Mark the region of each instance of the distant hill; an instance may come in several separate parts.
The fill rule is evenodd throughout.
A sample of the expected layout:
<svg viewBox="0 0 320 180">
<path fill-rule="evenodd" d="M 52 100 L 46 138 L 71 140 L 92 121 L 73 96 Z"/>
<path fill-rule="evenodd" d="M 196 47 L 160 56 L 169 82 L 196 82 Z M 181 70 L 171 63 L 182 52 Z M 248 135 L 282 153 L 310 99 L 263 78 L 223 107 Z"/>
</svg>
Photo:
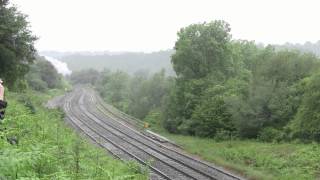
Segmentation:
<svg viewBox="0 0 320 180">
<path fill-rule="evenodd" d="M 165 50 L 167 51 L 162 51 L 150 53 L 144 53 L 122 52 L 115 53 L 104 51 L 106 52 L 78 52 L 74 53 L 68 52 L 60 53 L 62 52 L 41 52 L 42 55 L 50 56 L 58 59 L 62 61 L 67 63 L 69 68 L 73 71 L 78 71 L 84 69 L 92 68 L 100 71 L 106 68 L 114 71 L 121 70 L 131 74 L 137 71 L 145 70 L 151 73 L 159 71 L 164 68 L 169 75 L 173 75 L 174 73 L 171 62 L 171 55 L 173 54 L 173 50 Z"/>
<path fill-rule="evenodd" d="M 309 52 L 313 53 L 319 57 L 320 57 L 320 41 L 318 41 L 314 43 L 308 42 L 307 42 L 303 44 L 298 44 L 286 43 L 282 45 L 274 45 L 276 48 L 281 49 L 295 49 L 299 50 L 303 52 Z"/>
<path fill-rule="evenodd" d="M 63 62 L 67 63 L 69 68 L 73 71 L 79 71 L 79 70 L 92 68 L 100 71 L 105 68 L 114 71 L 119 70 L 124 71 L 130 74 L 142 70 L 152 73 L 160 71 L 162 69 L 166 70 L 167 74 L 171 75 L 175 75 L 171 62 L 171 56 L 174 51 L 172 50 L 165 50 L 167 51 L 162 51 L 150 53 L 130 52 L 115 52 L 105 51 L 91 52 L 87 51 L 77 52 L 62 52 L 50 51 L 40 52 L 41 55 L 52 57 L 60 60 Z M 282 45 L 273 45 L 277 49 L 281 50 L 286 49 L 295 49 L 299 50 L 303 52 L 310 52 L 320 57 L 320 41 L 315 43 L 307 42 L 303 44 L 298 44 L 286 43 Z"/>
</svg>

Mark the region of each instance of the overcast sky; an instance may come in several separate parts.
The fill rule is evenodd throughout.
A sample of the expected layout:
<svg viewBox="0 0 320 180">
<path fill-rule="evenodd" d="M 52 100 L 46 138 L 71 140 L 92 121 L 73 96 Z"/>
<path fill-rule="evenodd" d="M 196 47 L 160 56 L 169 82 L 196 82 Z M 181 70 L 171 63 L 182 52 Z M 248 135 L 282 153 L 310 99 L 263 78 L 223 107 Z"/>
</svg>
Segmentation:
<svg viewBox="0 0 320 180">
<path fill-rule="evenodd" d="M 227 21 L 231 25 L 233 38 L 240 39 L 254 40 L 258 42 L 277 44 L 288 42 L 296 43 L 313 42 L 320 40 L 320 3 L 316 0 L 202 0 L 12 0 L 24 14 L 28 14 L 32 29 L 39 39 L 36 44 L 37 50 L 80 51 L 141 51 L 148 52 L 168 49 L 173 47 L 177 38 L 176 34 L 179 29 L 190 24 L 220 19 Z"/>
</svg>

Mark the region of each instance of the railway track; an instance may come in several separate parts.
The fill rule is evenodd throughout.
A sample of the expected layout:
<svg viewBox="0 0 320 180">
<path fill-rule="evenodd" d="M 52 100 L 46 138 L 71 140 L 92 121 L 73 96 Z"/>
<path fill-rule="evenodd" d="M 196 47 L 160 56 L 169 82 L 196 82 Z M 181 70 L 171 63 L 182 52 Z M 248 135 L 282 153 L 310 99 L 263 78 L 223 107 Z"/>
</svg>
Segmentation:
<svg viewBox="0 0 320 180">
<path fill-rule="evenodd" d="M 124 160 L 134 160 L 149 167 L 151 171 L 150 178 L 153 179 L 199 179 L 203 180 L 210 179 L 221 179 L 226 180 L 241 179 L 241 178 L 205 162 L 199 160 L 182 153 L 170 147 L 168 147 L 146 136 L 139 131 L 130 126 L 132 122 L 125 116 L 119 115 L 107 106 L 101 100 L 92 89 L 84 88 L 80 88 L 65 96 L 64 101 L 63 108 L 66 113 L 67 120 L 76 128 L 86 135 L 92 140 L 102 147 L 106 149 L 117 158 Z"/>
</svg>

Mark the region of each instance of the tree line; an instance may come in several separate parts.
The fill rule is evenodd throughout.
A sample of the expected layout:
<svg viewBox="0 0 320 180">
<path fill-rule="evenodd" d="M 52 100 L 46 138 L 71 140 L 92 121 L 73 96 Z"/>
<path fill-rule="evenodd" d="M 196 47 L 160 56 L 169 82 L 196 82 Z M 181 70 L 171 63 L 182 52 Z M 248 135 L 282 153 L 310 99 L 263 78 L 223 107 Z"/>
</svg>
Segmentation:
<svg viewBox="0 0 320 180">
<path fill-rule="evenodd" d="M 131 76 L 135 71 L 142 70 L 146 70 L 154 73 L 160 71 L 161 69 L 165 69 L 167 74 L 171 75 L 174 74 L 170 61 L 170 57 L 174 51 L 171 50 L 167 50 L 163 51 L 149 53 L 133 52 L 119 52 L 115 53 L 103 51 L 104 52 L 79 52 L 72 54 L 65 53 L 60 55 L 54 52 L 42 52 L 49 56 L 56 57 L 60 60 L 67 63 L 70 70 L 75 71 L 79 71 L 85 69 L 91 68 L 96 70 L 101 71 L 105 68 L 112 70 L 120 70 L 129 73 Z"/>
<path fill-rule="evenodd" d="M 193 24 L 180 30 L 178 36 L 171 59 L 176 76 L 168 78 L 163 71 L 151 75 L 142 71 L 136 73 L 132 76 L 120 71 L 114 72 L 106 70 L 100 72 L 93 70 L 88 70 L 72 75 L 71 79 L 75 82 L 79 80 L 83 81 L 87 78 L 92 79 L 85 82 L 92 82 L 107 102 L 128 113 L 138 118 L 146 120 L 161 126 L 170 132 L 175 133 L 205 137 L 224 139 L 235 138 L 253 138 L 265 141 L 286 141 L 296 139 L 307 141 L 320 141 L 320 100 L 320 85 L 319 58 L 310 53 L 303 53 L 296 50 L 279 50 L 272 46 L 259 46 L 250 41 L 232 39 L 229 24 L 223 21 L 214 21 L 209 23 Z"/>
<path fill-rule="evenodd" d="M 319 41 L 313 43 L 311 42 L 305 42 L 304 44 L 300 44 L 286 43 L 282 45 L 276 45 L 274 46 L 278 49 L 286 50 L 284 49 L 288 49 L 295 50 L 293 49 L 299 50 L 303 52 L 308 52 L 313 53 L 319 57 L 320 55 L 320 40 L 317 40 Z"/>
</svg>

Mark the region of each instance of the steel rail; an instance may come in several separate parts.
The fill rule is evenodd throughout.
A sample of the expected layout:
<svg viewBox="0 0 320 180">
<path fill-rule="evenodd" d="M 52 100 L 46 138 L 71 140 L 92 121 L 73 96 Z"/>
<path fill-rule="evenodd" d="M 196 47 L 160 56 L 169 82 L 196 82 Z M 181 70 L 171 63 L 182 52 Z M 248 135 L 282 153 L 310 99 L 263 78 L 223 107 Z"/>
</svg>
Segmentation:
<svg viewBox="0 0 320 180">
<path fill-rule="evenodd" d="M 138 131 L 131 129 L 135 133 L 139 136 L 143 138 L 147 139 L 152 142 L 161 147 L 169 151 L 171 151 L 177 154 L 190 160 L 198 163 L 208 168 L 210 168 L 214 170 L 215 171 L 217 171 L 222 174 L 228 176 L 233 179 L 241 180 L 244 179 L 237 176 L 223 170 L 219 168 L 213 166 L 207 163 L 194 158 L 190 156 L 177 151 L 162 144 L 158 142 L 157 142 L 150 138 L 143 135 Z M 106 108 L 108 107 L 104 106 L 104 103 L 99 96 L 95 95 L 97 94 L 93 92 L 94 96 L 98 103 L 92 102 L 96 105 L 102 107 L 102 108 L 110 113 L 117 118 L 119 118 L 121 121 L 122 119 L 122 118 L 118 116 L 108 109 Z M 102 113 L 106 115 L 109 115 L 101 109 L 97 107 L 98 110 Z M 206 173 L 205 174 L 207 175 L 212 177 L 210 178 L 214 178 L 212 176 Z M 93 97 L 91 97 L 93 101 Z M 127 121 L 126 119 L 125 121 Z"/>
</svg>

